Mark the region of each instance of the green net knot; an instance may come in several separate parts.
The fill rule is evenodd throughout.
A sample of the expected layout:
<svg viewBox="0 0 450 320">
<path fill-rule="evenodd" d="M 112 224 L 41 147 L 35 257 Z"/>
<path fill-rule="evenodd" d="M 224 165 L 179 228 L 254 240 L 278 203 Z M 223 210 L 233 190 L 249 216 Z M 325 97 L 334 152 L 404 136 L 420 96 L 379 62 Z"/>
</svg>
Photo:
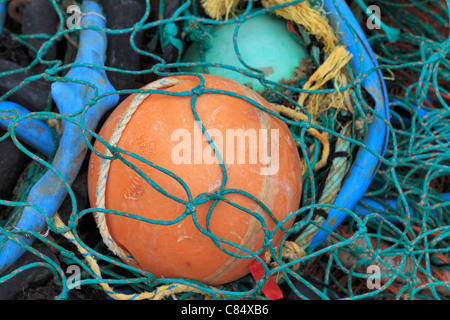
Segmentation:
<svg viewBox="0 0 450 320">
<path fill-rule="evenodd" d="M 186 205 L 186 209 L 185 211 L 186 215 L 191 215 L 196 212 L 196 205 L 192 202 L 188 202 Z"/>
<path fill-rule="evenodd" d="M 201 23 L 193 21 L 188 21 L 184 27 L 183 31 L 186 36 L 187 40 L 198 43 L 205 49 L 211 48 L 212 42 L 212 38 L 213 27 L 211 26 L 205 25 Z"/>
<path fill-rule="evenodd" d="M 181 40 L 177 38 L 178 30 L 178 28 L 174 22 L 169 22 L 164 26 L 161 37 L 162 45 L 163 49 L 167 47 L 167 45 L 171 44 L 181 52 L 183 48 L 183 44 Z"/>
</svg>

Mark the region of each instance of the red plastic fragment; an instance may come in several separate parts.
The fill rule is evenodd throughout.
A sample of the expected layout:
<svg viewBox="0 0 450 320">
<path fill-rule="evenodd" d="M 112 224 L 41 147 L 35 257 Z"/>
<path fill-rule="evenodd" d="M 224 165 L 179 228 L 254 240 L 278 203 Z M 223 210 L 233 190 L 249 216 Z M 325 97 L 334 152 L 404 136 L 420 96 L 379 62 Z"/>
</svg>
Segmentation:
<svg viewBox="0 0 450 320">
<path fill-rule="evenodd" d="M 268 299 L 275 300 L 281 299 L 284 296 L 281 290 L 273 277 L 274 276 L 270 276 L 268 280 L 261 289 L 263 293 Z M 255 280 L 260 280 L 265 274 L 265 269 L 259 260 L 255 260 L 250 264 L 249 269 Z M 260 254 L 260 258 L 264 260 L 264 254 Z"/>
</svg>

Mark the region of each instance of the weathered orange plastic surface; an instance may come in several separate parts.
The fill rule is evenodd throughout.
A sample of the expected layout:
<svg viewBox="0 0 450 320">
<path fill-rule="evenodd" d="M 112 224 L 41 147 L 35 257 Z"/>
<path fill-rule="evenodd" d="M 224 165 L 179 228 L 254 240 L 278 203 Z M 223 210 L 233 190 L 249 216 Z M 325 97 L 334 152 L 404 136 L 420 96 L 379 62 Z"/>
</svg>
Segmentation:
<svg viewBox="0 0 450 320">
<path fill-rule="evenodd" d="M 147 223 L 107 213 L 107 226 L 114 241 L 133 256 L 141 268 L 157 276 L 190 278 L 214 285 L 233 281 L 249 273 L 248 267 L 252 259 L 236 259 L 220 250 L 209 237 L 201 233 L 194 224 L 192 214 L 177 224 L 165 226 Z M 281 121 L 241 99 L 221 94 L 208 93 L 199 95 L 194 106 L 206 129 L 221 129 L 225 141 L 226 129 L 279 129 L 279 171 L 272 175 L 261 174 L 262 162 L 250 163 L 248 145 L 238 147 L 246 149 L 246 160 L 244 164 L 226 163 L 226 145 L 223 146 L 223 157 L 227 171 L 226 189 L 238 189 L 246 191 L 263 202 L 279 221 L 298 209 L 302 188 L 300 159 L 293 139 L 286 125 Z M 118 147 L 131 151 L 173 172 L 187 183 L 193 198 L 201 193 L 218 191 L 224 178 L 219 164 L 194 163 L 194 116 L 191 110 L 191 96 L 179 97 L 151 94 L 138 108 L 120 138 Z M 142 178 L 119 160 L 113 160 L 108 174 L 106 189 L 106 208 L 140 215 L 150 219 L 173 220 L 183 213 L 185 206 L 163 195 L 153 188 Z M 209 226 L 212 233 L 255 252 L 262 246 L 264 235 L 261 224 L 250 215 L 224 202 L 219 202 L 212 213 Z M 270 109 L 270 104 L 254 91 L 234 81 L 218 76 L 204 75 L 206 87 L 231 91 L 248 97 Z M 179 183 L 163 173 L 127 156 L 127 160 L 136 165 L 163 189 L 180 198 L 188 200 L 186 193 Z M 186 129 L 192 134 L 191 149 L 192 161 L 188 164 L 175 164 L 171 153 L 181 140 L 172 141 L 172 133 L 178 129 Z M 135 95 L 131 95 L 115 109 L 100 131 L 101 136 L 108 141 L 122 114 Z M 241 194 L 226 195 L 230 201 L 259 213 L 265 220 L 268 227 L 273 230 L 275 224 L 257 203 Z M 93 154 L 91 158 L 89 176 L 89 194 L 92 207 L 96 202 L 95 193 L 101 159 Z M 196 76 L 179 76 L 182 82 L 165 90 L 180 92 L 189 91 L 200 83 Z M 213 201 L 197 206 L 195 215 L 199 224 L 206 228 L 206 216 Z M 277 231 L 273 246 L 277 246 L 283 234 Z M 104 153 L 105 147 L 96 141 L 95 149 Z M 238 253 L 247 254 L 228 245 L 223 247 Z M 203 139 L 203 151 L 209 143 Z M 292 219 L 283 225 L 290 228 Z M 234 151 L 236 158 L 238 146 L 236 142 Z"/>
</svg>

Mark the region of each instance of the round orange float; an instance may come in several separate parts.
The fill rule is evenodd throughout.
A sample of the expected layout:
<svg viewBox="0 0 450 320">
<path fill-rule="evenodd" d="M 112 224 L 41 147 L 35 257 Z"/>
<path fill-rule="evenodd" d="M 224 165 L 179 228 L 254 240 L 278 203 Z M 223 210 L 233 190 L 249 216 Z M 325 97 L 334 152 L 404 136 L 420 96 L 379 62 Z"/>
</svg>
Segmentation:
<svg viewBox="0 0 450 320">
<path fill-rule="evenodd" d="M 153 223 L 109 213 L 95 213 L 96 220 L 106 245 L 127 263 L 145 270 L 157 277 L 194 279 L 213 286 L 236 280 L 249 273 L 248 267 L 252 260 L 234 257 L 226 252 L 244 255 L 260 250 L 265 236 L 263 224 L 273 231 L 276 224 L 267 212 L 256 202 L 242 193 L 228 193 L 222 196 L 230 202 L 250 210 L 264 219 L 263 223 L 250 214 L 224 201 L 218 201 L 208 217 L 208 212 L 215 200 L 197 202 L 201 198 L 221 190 L 225 177 L 218 159 L 195 118 L 191 106 L 192 95 L 180 96 L 153 93 L 149 94 L 132 94 L 118 106 L 106 121 L 99 134 L 105 141 L 122 149 L 130 151 L 173 173 L 184 181 L 191 194 L 191 203 L 186 191 L 176 179 L 128 155 L 123 155 L 161 188 L 157 190 L 119 159 L 105 160 L 92 153 L 89 171 L 89 195 L 92 206 L 125 212 L 160 221 Z M 226 172 L 226 182 L 222 190 L 241 190 L 262 201 L 278 222 L 299 208 L 302 187 L 300 158 L 295 143 L 285 123 L 241 98 L 219 93 L 202 93 L 197 91 L 195 111 L 221 155 Z M 248 97 L 265 108 L 271 109 L 270 104 L 258 94 L 245 86 L 224 77 L 202 74 L 205 88 L 224 90 Z M 162 79 L 145 87 L 174 92 L 189 92 L 201 84 L 197 76 L 177 76 Z M 94 148 L 102 154 L 111 155 L 102 143 L 96 141 Z M 275 248 L 283 237 L 283 230 L 277 230 L 272 243 Z M 243 250 L 226 243 L 213 241 L 216 236 L 247 249 Z M 200 230 L 196 223 L 213 235 L 208 235 Z M 291 218 L 283 226 L 289 228 L 293 222 Z M 170 198 L 164 192 L 176 197 L 179 201 Z"/>
</svg>

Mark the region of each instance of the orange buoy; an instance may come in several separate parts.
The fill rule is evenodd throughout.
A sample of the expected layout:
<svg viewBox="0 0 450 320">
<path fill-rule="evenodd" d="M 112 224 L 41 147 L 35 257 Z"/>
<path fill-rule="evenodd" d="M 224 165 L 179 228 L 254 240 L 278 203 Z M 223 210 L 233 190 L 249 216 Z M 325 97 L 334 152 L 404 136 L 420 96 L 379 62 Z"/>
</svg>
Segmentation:
<svg viewBox="0 0 450 320">
<path fill-rule="evenodd" d="M 95 217 L 101 234 L 108 247 L 126 262 L 158 276 L 194 279 L 213 286 L 236 280 L 249 273 L 250 258 L 243 259 L 230 254 L 246 255 L 261 249 L 266 231 L 274 230 L 276 224 L 298 209 L 302 187 L 300 158 L 293 138 L 285 123 L 242 98 L 215 92 L 202 93 L 197 91 L 195 111 L 221 157 L 221 162 L 195 119 L 191 105 L 192 95 L 178 96 L 154 93 L 130 95 L 117 107 L 104 124 L 99 135 L 111 145 L 134 153 L 158 166 L 171 172 L 184 181 L 188 189 L 184 188 L 175 178 L 128 155 L 123 155 L 126 160 L 133 164 L 158 186 L 152 186 L 134 170 L 119 159 L 104 159 L 92 153 L 88 181 L 91 206 L 125 212 L 153 220 L 149 222 L 110 213 L 96 212 Z M 270 104 L 257 93 L 245 86 L 224 77 L 202 74 L 205 88 L 223 90 L 247 97 L 266 108 L 272 109 Z M 145 87 L 174 92 L 190 92 L 200 84 L 199 77 L 191 75 L 164 78 Z M 94 148 L 102 154 L 112 156 L 102 143 L 96 141 Z M 278 246 L 284 232 L 278 228 L 271 245 Z M 271 217 L 252 197 L 262 202 L 271 213 Z M 293 218 L 284 222 L 283 227 L 289 228 L 293 222 Z M 246 212 L 240 209 L 245 208 L 252 211 Z M 233 192 L 229 190 L 239 190 L 244 192 Z M 207 199 L 211 194 L 217 197 Z M 225 177 L 221 164 L 226 170 Z"/>
</svg>

